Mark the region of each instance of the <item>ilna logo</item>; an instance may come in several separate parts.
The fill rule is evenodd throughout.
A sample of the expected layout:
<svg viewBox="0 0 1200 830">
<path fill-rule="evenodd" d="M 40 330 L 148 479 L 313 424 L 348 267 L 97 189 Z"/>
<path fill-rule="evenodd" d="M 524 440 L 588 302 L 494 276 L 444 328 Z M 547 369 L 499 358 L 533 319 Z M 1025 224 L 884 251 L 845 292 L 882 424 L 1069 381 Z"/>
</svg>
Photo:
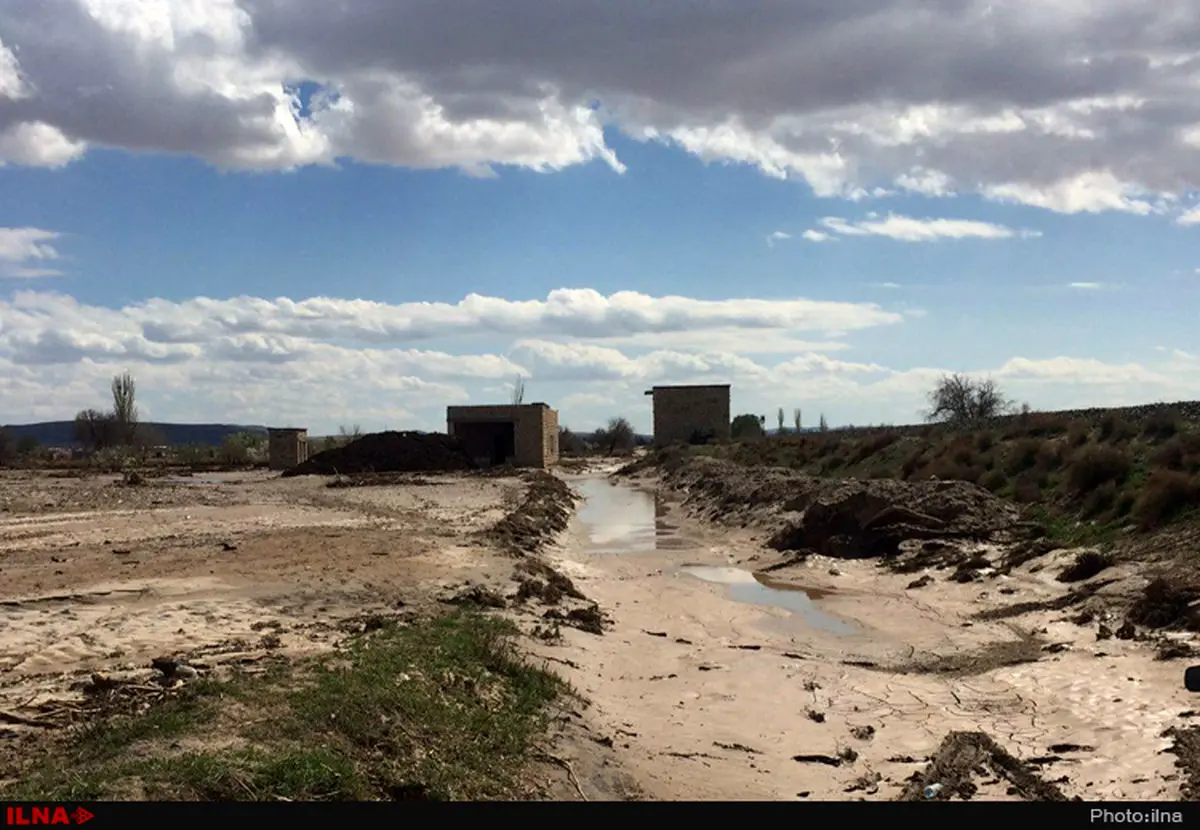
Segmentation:
<svg viewBox="0 0 1200 830">
<path fill-rule="evenodd" d="M 78 807 L 71 811 L 62 806 L 47 807 L 31 806 L 8 806 L 5 811 L 6 823 L 10 826 L 37 825 L 58 825 L 83 824 L 91 820 L 95 816 L 83 807 Z"/>
</svg>

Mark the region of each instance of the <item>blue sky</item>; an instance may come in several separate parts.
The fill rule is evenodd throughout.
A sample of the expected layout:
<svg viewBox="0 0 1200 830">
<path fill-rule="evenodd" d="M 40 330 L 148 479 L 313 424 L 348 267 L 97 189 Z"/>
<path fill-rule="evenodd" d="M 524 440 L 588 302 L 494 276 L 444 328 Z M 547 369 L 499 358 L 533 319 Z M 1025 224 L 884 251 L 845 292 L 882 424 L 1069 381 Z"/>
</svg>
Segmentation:
<svg viewBox="0 0 1200 830">
<path fill-rule="evenodd" d="M 1200 31 L 1194 5 L 1164 3 L 1164 29 L 1150 12 L 1134 28 L 1116 7 L 1077 17 L 1022 2 L 945 19 L 932 3 L 877 2 L 872 16 L 848 11 L 823 38 L 894 37 L 884 65 L 808 66 L 827 4 L 798 2 L 755 18 L 731 2 L 712 4 L 721 26 L 678 3 L 662 7 L 672 26 L 652 68 L 620 12 L 580 2 L 576 54 L 561 54 L 571 20 L 518 54 L 496 44 L 495 20 L 457 28 L 445 56 L 404 41 L 404 31 L 438 32 L 474 4 L 406 2 L 348 12 L 315 2 L 54 0 L 0 9 L 0 423 L 60 419 L 104 402 L 110 375 L 128 370 L 138 379 L 145 419 L 300 424 L 320 434 L 354 422 L 365 428 L 442 428 L 446 404 L 504 402 L 518 373 L 531 399 L 556 405 L 565 424 L 587 430 L 618 414 L 649 430 L 648 385 L 681 382 L 732 382 L 735 410 L 766 414 L 801 407 L 808 422 L 897 423 L 919 420 L 925 393 L 943 371 L 994 377 L 1011 397 L 1040 409 L 1200 398 L 1200 247 L 1200 53 L 1178 32 Z M 928 8 L 933 27 L 971 37 L 985 21 L 1014 38 L 1010 50 L 973 69 L 961 49 L 939 53 L 909 27 L 879 25 Z M 1079 76 L 1078 57 L 1104 61 L 1115 31 L 1152 69 Z M 529 33 L 551 24 L 544 6 L 521 0 L 505 24 Z M 45 14 L 73 38 L 46 36 Z M 1038 71 L 1051 81 L 1015 88 Z"/>
</svg>

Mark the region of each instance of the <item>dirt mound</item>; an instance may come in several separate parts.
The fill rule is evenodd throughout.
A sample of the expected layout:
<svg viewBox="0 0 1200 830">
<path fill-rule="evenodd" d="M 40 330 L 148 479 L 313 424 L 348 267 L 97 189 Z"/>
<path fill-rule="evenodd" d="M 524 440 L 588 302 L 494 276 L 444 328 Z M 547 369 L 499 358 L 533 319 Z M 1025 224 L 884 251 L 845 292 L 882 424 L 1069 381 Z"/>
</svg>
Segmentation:
<svg viewBox="0 0 1200 830">
<path fill-rule="evenodd" d="M 932 799 L 945 800 L 955 797 L 966 800 L 979 793 L 979 785 L 974 782 L 976 778 L 995 778 L 1008 782 L 1007 793 L 1029 801 L 1065 801 L 1069 800 L 1058 786 L 1042 778 L 1028 765 L 1011 755 L 984 732 L 951 732 L 946 737 L 923 771 L 914 774 L 897 800 L 904 801 L 928 800 L 926 787 L 940 785 L 932 795 Z"/>
<path fill-rule="evenodd" d="M 283 476 L 411 472 L 460 471 L 476 469 L 476 465 L 456 439 L 445 434 L 389 431 L 364 436 L 345 445 L 313 455 L 306 461 L 284 472 Z"/>
<path fill-rule="evenodd" d="M 1181 629 L 1200 632 L 1200 608 L 1192 607 L 1192 603 L 1200 599 L 1200 588 L 1193 585 L 1175 583 L 1165 578 L 1159 578 L 1150 582 L 1144 589 L 1142 594 L 1129 609 L 1128 620 L 1136 625 L 1152 629 Z"/>
<path fill-rule="evenodd" d="M 1015 528 L 1020 518 L 1015 508 L 980 487 L 964 482 L 909 482 L 880 479 L 862 480 L 817 478 L 782 469 L 751 469 L 712 459 L 696 458 L 663 473 L 669 485 L 687 492 L 685 502 L 719 522 L 764 525 L 775 531 L 767 545 L 778 551 L 804 551 L 842 558 L 888 557 L 900 553 L 900 543 L 911 540 L 968 540 L 987 541 Z"/>
<path fill-rule="evenodd" d="M 492 527 L 482 532 L 483 537 L 518 556 L 536 552 L 568 526 L 577 496 L 562 480 L 549 473 L 538 472 L 529 476 L 529 488 L 521 504 Z"/>
</svg>

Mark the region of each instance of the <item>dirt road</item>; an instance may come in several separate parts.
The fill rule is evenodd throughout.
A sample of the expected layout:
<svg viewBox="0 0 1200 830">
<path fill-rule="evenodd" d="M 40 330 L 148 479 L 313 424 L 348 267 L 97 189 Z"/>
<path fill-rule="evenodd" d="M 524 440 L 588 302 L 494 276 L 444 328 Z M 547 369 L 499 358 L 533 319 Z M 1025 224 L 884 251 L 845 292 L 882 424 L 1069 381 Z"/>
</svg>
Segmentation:
<svg viewBox="0 0 1200 830">
<path fill-rule="evenodd" d="M 1015 756 L 1033 763 L 1069 797 L 1121 800 L 1178 799 L 1180 783 L 1162 730 L 1185 723 L 1194 704 L 1181 687 L 1181 664 L 1158 661 L 1143 644 L 1114 639 L 1097 640 L 1096 628 L 1079 626 L 1059 613 L 1029 613 L 990 623 L 975 615 L 1022 600 L 1061 596 L 1067 588 L 1051 578 L 1054 553 L 996 582 L 959 584 L 942 576 L 910 590 L 914 576 L 895 576 L 870 561 L 813 560 L 756 579 L 751 571 L 764 564 L 761 539 L 690 520 L 677 504 L 594 475 L 571 482 L 588 500 L 550 559 L 612 615 L 613 628 L 602 638 L 570 630 L 565 646 L 540 648 L 593 703 L 589 716 L 594 727 L 621 749 L 624 762 L 653 799 L 892 799 L 952 730 L 984 731 Z M 1000 800 L 1020 797 L 1001 776 L 982 777 L 977 797 Z"/>
<path fill-rule="evenodd" d="M 565 477 L 583 499 L 565 532 L 538 553 L 515 554 L 510 545 L 543 532 L 552 504 L 494 538 L 479 534 L 511 514 L 531 491 L 527 479 L 462 474 L 404 478 L 383 486 L 330 488 L 328 479 L 253 473 L 154 479 L 129 487 L 115 477 L 55 477 L 39 472 L 0 476 L 0 753 L 17 752 L 49 709 L 69 706 L 93 671 L 115 678 L 146 674 L 150 660 L 168 653 L 203 668 L 331 651 L 372 614 L 429 608 L 470 586 L 486 586 L 529 635 L 528 649 L 569 680 L 586 700 L 558 722 L 555 763 L 568 773 L 551 782 L 555 797 L 683 799 L 894 799 L 950 733 L 980 731 L 1041 772 L 1042 787 L 1089 799 L 1179 799 L 1181 785 L 1163 731 L 1193 715 L 1177 661 L 1156 661 L 1146 644 L 1098 634 L 1054 611 L 980 619 L 1014 602 L 1058 598 L 1068 589 L 1049 576 L 1070 552 L 1047 555 L 1001 578 L 961 584 L 941 573 L 896 575 L 868 561 L 821 560 L 754 575 L 772 562 L 757 531 L 721 528 L 693 517 L 675 500 L 608 479 L 609 468 Z M 602 634 L 572 627 L 562 600 L 517 585 L 539 556 L 572 581 L 610 620 Z M 969 751 L 958 758 L 981 799 L 1030 798 L 1039 794 L 1002 773 L 978 776 Z M 546 613 L 566 623 L 548 634 Z"/>
</svg>

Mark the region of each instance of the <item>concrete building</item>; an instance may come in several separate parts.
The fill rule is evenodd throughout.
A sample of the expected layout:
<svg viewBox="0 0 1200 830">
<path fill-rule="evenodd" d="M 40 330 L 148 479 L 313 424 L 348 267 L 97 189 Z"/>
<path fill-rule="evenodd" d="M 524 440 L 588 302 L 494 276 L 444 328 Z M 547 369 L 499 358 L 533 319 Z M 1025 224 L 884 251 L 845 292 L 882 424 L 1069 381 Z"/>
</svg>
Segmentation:
<svg viewBox="0 0 1200 830">
<path fill-rule="evenodd" d="M 557 463 L 559 458 L 558 413 L 543 403 L 518 405 L 476 406 L 452 406 L 447 409 L 447 433 L 458 439 L 477 462 L 484 465 L 511 463 L 517 466 L 545 468 Z"/>
<path fill-rule="evenodd" d="M 307 429 L 297 428 L 268 428 L 268 458 L 270 470 L 281 470 L 288 469 L 306 461 L 309 456 Z"/>
<path fill-rule="evenodd" d="M 655 444 L 662 446 L 679 442 L 696 443 L 729 439 L 731 434 L 730 384 L 720 385 L 699 385 L 657 386 L 645 392 L 653 401 L 653 431 Z"/>
</svg>

